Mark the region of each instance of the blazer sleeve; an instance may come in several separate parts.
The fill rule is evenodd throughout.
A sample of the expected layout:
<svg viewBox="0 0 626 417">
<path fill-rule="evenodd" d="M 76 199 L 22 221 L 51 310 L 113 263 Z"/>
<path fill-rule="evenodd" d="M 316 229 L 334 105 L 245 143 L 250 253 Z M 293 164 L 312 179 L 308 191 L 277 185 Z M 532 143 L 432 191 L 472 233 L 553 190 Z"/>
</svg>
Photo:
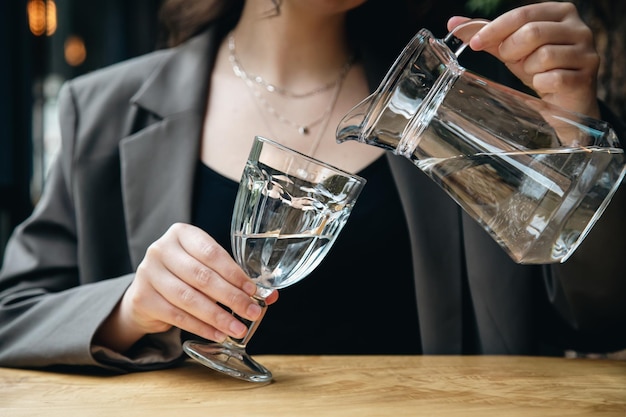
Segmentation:
<svg viewBox="0 0 626 417">
<path fill-rule="evenodd" d="M 181 357 L 180 336 L 176 330 L 144 338 L 128 356 L 114 353 L 92 345 L 92 339 L 98 327 L 114 308 L 133 279 L 133 273 L 101 281 L 86 283 L 82 280 L 78 257 L 79 245 L 77 235 L 78 223 L 72 196 L 73 160 L 76 127 L 80 119 L 72 97 L 71 83 L 66 83 L 59 96 L 59 108 L 62 131 L 62 149 L 47 178 L 42 196 L 31 216 L 15 229 L 7 244 L 0 276 L 0 366 L 13 367 L 45 367 L 55 365 L 90 366 L 121 372 L 169 366 Z"/>
</svg>

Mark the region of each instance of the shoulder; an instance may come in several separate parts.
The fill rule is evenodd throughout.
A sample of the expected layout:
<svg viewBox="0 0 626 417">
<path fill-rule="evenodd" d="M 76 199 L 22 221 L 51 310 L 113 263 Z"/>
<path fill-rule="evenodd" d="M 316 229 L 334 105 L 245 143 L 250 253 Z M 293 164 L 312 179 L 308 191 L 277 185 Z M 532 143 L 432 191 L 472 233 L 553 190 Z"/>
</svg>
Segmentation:
<svg viewBox="0 0 626 417">
<path fill-rule="evenodd" d="M 109 66 L 66 81 L 58 94 L 57 109 L 62 144 L 67 156 L 76 157 L 75 153 L 84 148 L 97 148 L 99 153 L 105 148 L 107 154 L 113 152 L 117 141 L 124 136 L 129 117 L 133 112 L 132 97 L 140 90 L 142 85 L 171 55 L 172 51 L 165 50 L 154 52 Z"/>
<path fill-rule="evenodd" d="M 67 156 L 73 159 L 89 157 L 89 153 L 96 155 L 114 155 L 119 141 L 147 123 L 154 123 L 180 111 L 198 109 L 204 101 L 203 92 L 197 86 L 208 79 L 207 75 L 210 70 L 210 50 L 217 42 L 216 36 L 207 30 L 177 47 L 159 50 L 100 69 L 65 82 L 58 96 L 57 107 L 62 146 Z"/>
<path fill-rule="evenodd" d="M 84 105 L 99 106 L 106 104 L 114 105 L 118 101 L 128 103 L 135 94 L 148 82 L 155 77 L 163 74 L 164 68 L 175 67 L 179 68 L 185 66 L 189 63 L 194 64 L 199 60 L 205 59 L 207 45 L 215 39 L 214 31 L 208 29 L 178 46 L 166 49 L 158 50 L 111 65 L 77 77 L 64 83 L 60 96 L 69 94 L 80 108 Z M 178 75 L 170 71 L 173 77 Z"/>
<path fill-rule="evenodd" d="M 112 100 L 123 100 L 127 102 L 130 98 L 152 74 L 160 68 L 176 52 L 173 50 L 161 50 L 127 60 L 77 77 L 68 81 L 64 84 L 60 93 L 60 99 L 67 98 L 66 95 L 71 95 L 74 102 L 79 107 L 87 103 L 102 104 L 105 99 Z"/>
</svg>

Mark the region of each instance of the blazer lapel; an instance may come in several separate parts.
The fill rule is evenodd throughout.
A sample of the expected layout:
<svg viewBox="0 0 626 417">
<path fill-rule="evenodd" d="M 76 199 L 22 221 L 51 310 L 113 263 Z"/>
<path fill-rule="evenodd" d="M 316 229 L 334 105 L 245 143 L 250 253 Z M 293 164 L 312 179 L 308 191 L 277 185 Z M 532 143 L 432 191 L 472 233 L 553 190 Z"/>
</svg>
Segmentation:
<svg viewBox="0 0 626 417">
<path fill-rule="evenodd" d="M 128 241 L 132 264 L 137 267 L 149 245 L 156 240 L 175 222 L 190 222 L 194 174 L 199 156 L 199 148 L 210 70 L 217 45 L 210 30 L 177 48 L 163 53 L 170 54 L 144 83 L 131 100 L 135 107 L 135 112 L 129 119 L 128 135 L 120 143 L 121 172 Z"/>
</svg>

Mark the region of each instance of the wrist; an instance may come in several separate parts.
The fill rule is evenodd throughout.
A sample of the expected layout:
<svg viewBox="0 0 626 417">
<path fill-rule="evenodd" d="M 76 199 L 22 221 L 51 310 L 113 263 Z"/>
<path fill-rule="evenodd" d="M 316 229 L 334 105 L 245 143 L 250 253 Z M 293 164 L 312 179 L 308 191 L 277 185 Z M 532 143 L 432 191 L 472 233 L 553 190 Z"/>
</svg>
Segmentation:
<svg viewBox="0 0 626 417">
<path fill-rule="evenodd" d="M 110 315 L 104 320 L 96 331 L 92 340 L 92 344 L 108 348 L 119 353 L 123 353 L 129 350 L 137 341 L 147 334 L 136 326 L 132 325 L 123 312 L 123 301 L 120 301 L 112 311 Z"/>
</svg>

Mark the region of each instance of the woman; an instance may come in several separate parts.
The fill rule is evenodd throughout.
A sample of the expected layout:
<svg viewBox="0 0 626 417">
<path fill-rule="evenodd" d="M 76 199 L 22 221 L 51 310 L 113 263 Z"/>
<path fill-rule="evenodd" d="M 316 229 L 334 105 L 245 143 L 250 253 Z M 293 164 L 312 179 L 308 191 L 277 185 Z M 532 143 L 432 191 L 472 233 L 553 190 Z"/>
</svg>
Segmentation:
<svg viewBox="0 0 626 417">
<path fill-rule="evenodd" d="M 63 148 L 36 211 L 16 230 L 8 245 L 0 280 L 0 366 L 90 365 L 118 371 L 166 367 L 183 358 L 180 335 L 218 340 L 243 334 L 246 328 L 226 310 L 254 320 L 261 313 L 250 298 L 255 286 L 230 257 L 229 224 L 237 183 L 254 135 L 263 135 L 367 178 L 368 184 L 334 248 L 317 270 L 301 283 L 282 291 L 281 301 L 272 305 L 249 346 L 251 353 L 415 353 L 556 354 L 566 349 L 616 350 L 624 346 L 624 337 L 613 330 L 624 327 L 622 266 L 625 194 L 621 189 L 582 246 L 565 265 L 518 266 L 433 183 L 405 159 L 355 142 L 337 145 L 333 129 L 349 109 L 369 94 L 380 82 L 395 57 L 417 28 L 430 25 L 414 19 L 416 5 L 375 1 L 248 0 L 243 2 L 185 0 L 166 4 L 165 12 L 174 46 L 67 82 L 59 97 Z M 570 3 L 539 3 L 507 12 L 482 29 L 471 41 L 471 48 L 488 51 L 506 64 L 516 76 L 546 100 L 594 117 L 612 117 L 598 106 L 595 82 L 599 61 L 590 32 Z M 449 30 L 465 19 L 458 17 L 449 20 Z"/>
</svg>

